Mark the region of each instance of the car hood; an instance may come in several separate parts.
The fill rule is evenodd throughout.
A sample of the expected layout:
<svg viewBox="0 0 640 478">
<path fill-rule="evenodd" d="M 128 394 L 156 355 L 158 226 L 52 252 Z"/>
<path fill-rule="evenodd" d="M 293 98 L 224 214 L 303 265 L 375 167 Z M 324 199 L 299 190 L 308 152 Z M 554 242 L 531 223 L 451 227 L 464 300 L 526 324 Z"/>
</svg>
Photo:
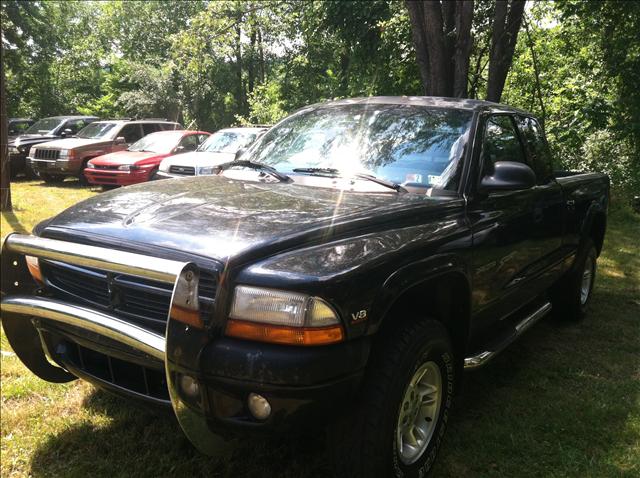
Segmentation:
<svg viewBox="0 0 640 478">
<path fill-rule="evenodd" d="M 88 146 L 95 146 L 105 144 L 109 144 L 113 141 L 110 140 L 98 139 L 70 138 L 66 138 L 41 144 L 41 146 L 45 148 L 58 149 L 71 149 L 80 148 Z"/>
<path fill-rule="evenodd" d="M 162 154 L 153 152 L 131 151 L 127 151 L 126 150 L 107 154 L 93 159 L 91 162 L 96 165 L 109 165 L 132 164 L 141 161 L 162 156 Z"/>
<path fill-rule="evenodd" d="M 58 136 L 48 135 L 35 135 L 29 134 L 31 135 L 20 135 L 16 137 L 10 144 L 17 146 L 24 145 L 31 145 L 50 141 L 55 140 L 59 140 Z"/>
<path fill-rule="evenodd" d="M 405 214 L 414 220 L 422 207 L 433 209 L 448 203 L 461 202 L 456 198 L 436 199 L 421 195 L 388 193 L 351 193 L 335 189 L 312 187 L 295 184 L 240 181 L 218 176 L 204 176 L 175 180 L 155 181 L 100 194 L 73 206 L 52 219 L 36 232 L 41 235 L 81 241 L 112 244 L 116 247 L 125 247 L 141 251 L 162 247 L 223 261 L 235 256 L 258 249 L 265 255 L 296 246 L 327 240 L 338 230 L 353 228 L 358 235 L 366 223 L 393 220 L 397 226 L 399 217 Z"/>
<path fill-rule="evenodd" d="M 197 152 L 191 152 L 169 156 L 163 159 L 161 167 L 162 170 L 168 170 L 169 166 L 174 165 L 199 167 L 214 166 L 234 160 L 236 154 L 230 153 L 200 152 L 195 151 Z"/>
</svg>

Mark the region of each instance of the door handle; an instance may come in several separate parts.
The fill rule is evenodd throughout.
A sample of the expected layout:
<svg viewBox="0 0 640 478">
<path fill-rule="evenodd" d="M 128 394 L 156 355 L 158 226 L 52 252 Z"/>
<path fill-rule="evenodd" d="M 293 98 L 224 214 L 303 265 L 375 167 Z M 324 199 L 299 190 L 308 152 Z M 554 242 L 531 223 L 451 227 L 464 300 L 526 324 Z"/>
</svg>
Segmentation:
<svg viewBox="0 0 640 478">
<path fill-rule="evenodd" d="M 566 201 L 567 209 L 570 211 L 574 211 L 575 209 L 575 200 L 568 200 Z"/>
</svg>

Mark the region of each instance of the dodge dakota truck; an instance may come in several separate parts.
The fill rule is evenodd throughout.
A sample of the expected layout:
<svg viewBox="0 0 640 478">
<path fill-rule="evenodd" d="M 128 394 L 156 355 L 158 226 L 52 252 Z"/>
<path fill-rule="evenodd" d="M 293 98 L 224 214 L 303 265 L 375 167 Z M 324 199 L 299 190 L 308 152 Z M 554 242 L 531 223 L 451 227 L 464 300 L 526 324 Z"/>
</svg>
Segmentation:
<svg viewBox="0 0 640 478">
<path fill-rule="evenodd" d="M 609 178 L 599 173 L 553 172 L 551 155 L 540 123 L 528 112 L 485 101 L 422 97 L 378 97 L 337 100 L 302 108 L 271 128 L 239 159 L 220 165 L 217 175 L 144 183 L 92 197 L 37 225 L 32 235 L 10 234 L 2 249 L 2 324 L 14 352 L 35 375 L 55 383 L 81 378 L 119 394 L 171 407 L 188 439 L 201 451 L 215 455 L 249 433 L 279 433 L 327 427 L 338 473 L 358 477 L 421 476 L 429 472 L 439 449 L 464 372 L 482 367 L 550 311 L 558 320 L 580 320 L 588 309 L 605 232 L 609 190 Z"/>
</svg>

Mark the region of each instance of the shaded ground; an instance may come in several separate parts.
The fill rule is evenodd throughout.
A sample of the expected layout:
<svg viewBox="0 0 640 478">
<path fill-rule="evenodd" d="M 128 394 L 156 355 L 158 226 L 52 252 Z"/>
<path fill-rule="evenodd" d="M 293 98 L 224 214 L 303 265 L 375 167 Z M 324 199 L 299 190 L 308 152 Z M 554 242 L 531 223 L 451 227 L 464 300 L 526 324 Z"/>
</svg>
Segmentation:
<svg viewBox="0 0 640 478">
<path fill-rule="evenodd" d="M 483 370 L 467 375 L 464 394 L 459 398 L 434 477 L 635 477 L 640 476 L 640 218 L 625 209 L 614 209 L 611 218 L 589 318 L 581 324 L 560 325 L 547 318 Z M 3 355 L 1 375 L 1 476 L 80 476 L 202 476 L 225 477 L 254 476 L 303 477 L 330 476 L 324 435 L 311 429 L 304 439 L 244 441 L 224 463 L 219 464 L 194 452 L 169 413 L 123 401 L 80 381 L 65 385 L 48 384 L 28 373 L 15 357 Z M 42 187 L 32 181 L 14 184 L 15 215 L 2 217 L 2 236 L 14 228 L 30 229 L 36 222 L 95 192 L 65 183 L 63 187 Z M 3 337 L 2 350 L 10 350 Z"/>
</svg>

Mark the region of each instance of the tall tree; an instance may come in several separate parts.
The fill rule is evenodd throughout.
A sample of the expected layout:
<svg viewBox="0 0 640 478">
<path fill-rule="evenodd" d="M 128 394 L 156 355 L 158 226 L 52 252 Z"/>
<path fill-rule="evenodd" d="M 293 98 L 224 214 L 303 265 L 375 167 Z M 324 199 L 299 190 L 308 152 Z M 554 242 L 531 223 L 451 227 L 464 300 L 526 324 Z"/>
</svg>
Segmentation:
<svg viewBox="0 0 640 478">
<path fill-rule="evenodd" d="M 495 7 L 489 64 L 489 76 L 487 88 L 487 101 L 500 101 L 508 72 L 511 66 L 517 40 L 518 32 L 521 26 L 524 10 L 525 0 L 498 0 Z"/>
<path fill-rule="evenodd" d="M 407 0 L 406 5 L 410 18 L 417 61 L 426 95 L 438 96 L 467 97 L 468 93 L 470 55 L 474 44 L 474 39 L 471 33 L 474 22 L 482 24 L 484 19 L 474 19 L 474 0 L 438 1 L 425 1 Z M 524 10 L 525 0 L 497 0 L 490 11 L 485 8 L 485 2 L 480 2 L 478 11 L 482 14 L 493 13 L 491 41 L 489 52 L 489 78 L 487 88 L 487 100 L 499 101 L 512 60 Z M 474 78 L 472 94 L 476 94 L 478 78 Z"/>
<path fill-rule="evenodd" d="M 471 30 L 473 15 L 473 0 L 439 1 L 418 1 L 412 0 L 406 2 L 412 28 L 412 34 L 420 72 L 426 95 L 443 96 L 466 97 L 470 55 L 472 43 Z"/>
<path fill-rule="evenodd" d="M 6 103 L 5 75 L 4 62 L 4 41 L 0 41 L 0 170 L 0 211 L 8 211 L 12 210 L 10 183 L 10 163 L 8 155 L 8 127 Z"/>
</svg>

